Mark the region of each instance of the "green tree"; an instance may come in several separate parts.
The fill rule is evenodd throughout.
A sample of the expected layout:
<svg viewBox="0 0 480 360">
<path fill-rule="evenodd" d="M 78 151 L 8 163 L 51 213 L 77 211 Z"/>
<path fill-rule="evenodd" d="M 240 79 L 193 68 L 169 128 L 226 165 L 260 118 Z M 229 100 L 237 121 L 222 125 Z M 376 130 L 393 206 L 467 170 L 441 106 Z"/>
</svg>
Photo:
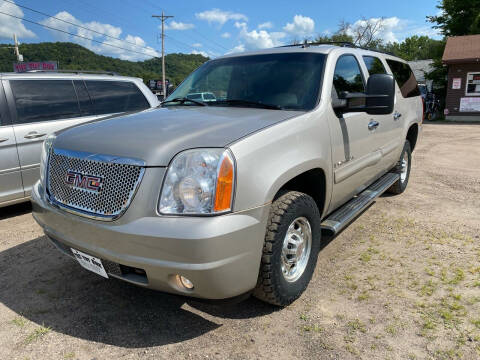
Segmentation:
<svg viewBox="0 0 480 360">
<path fill-rule="evenodd" d="M 427 16 L 428 21 L 437 24 L 432 27 L 440 30 L 444 36 L 460 36 L 480 33 L 480 0 L 439 0 L 440 4 L 436 7 L 441 10 L 441 14 L 433 16 Z"/>
<path fill-rule="evenodd" d="M 443 53 L 445 44 L 444 41 L 432 39 L 426 36 L 415 36 L 417 35 L 407 38 L 402 42 L 389 43 L 383 46 L 381 46 L 382 50 L 393 53 L 397 56 L 409 61 L 431 59 L 441 57 Z"/>
<path fill-rule="evenodd" d="M 59 42 L 52 43 L 44 42 L 46 43 L 20 44 L 20 51 L 24 56 L 24 61 L 42 61 L 51 60 L 58 61 L 60 70 L 81 70 L 110 71 L 115 72 L 121 75 L 139 77 L 146 81 L 152 79 L 161 79 L 161 59 L 155 58 L 148 60 L 136 62 L 123 60 L 115 58 L 99 55 L 79 45 L 71 43 Z M 188 74 L 209 59 L 201 55 L 185 54 L 169 54 L 165 56 L 166 68 L 166 73 L 167 77 L 174 85 L 178 85 Z M 9 72 L 13 71 L 13 64 L 16 60 L 13 50 L 9 48 L 10 44 L 0 44 L 0 72 Z"/>
</svg>

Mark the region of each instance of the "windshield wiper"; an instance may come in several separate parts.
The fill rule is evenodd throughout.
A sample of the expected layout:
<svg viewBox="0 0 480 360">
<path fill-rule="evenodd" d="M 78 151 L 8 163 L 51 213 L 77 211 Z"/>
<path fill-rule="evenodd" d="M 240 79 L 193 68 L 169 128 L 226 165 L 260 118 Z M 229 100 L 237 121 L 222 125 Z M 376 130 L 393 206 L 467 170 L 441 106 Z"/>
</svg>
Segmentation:
<svg viewBox="0 0 480 360">
<path fill-rule="evenodd" d="M 283 110 L 283 108 L 277 105 L 261 103 L 261 102 L 252 101 L 239 99 L 225 99 L 227 100 L 222 100 L 211 102 L 210 105 L 221 104 L 233 105 L 233 106 L 237 105 L 239 106 L 244 105 L 253 107 L 257 107 L 267 109 L 279 110 Z"/>
<path fill-rule="evenodd" d="M 178 97 L 180 98 L 175 98 L 171 100 L 164 101 L 160 104 L 163 105 L 167 103 L 178 102 L 183 105 L 186 102 L 191 102 L 197 105 L 202 106 L 207 106 L 207 104 L 203 102 L 195 100 L 185 97 Z"/>
</svg>

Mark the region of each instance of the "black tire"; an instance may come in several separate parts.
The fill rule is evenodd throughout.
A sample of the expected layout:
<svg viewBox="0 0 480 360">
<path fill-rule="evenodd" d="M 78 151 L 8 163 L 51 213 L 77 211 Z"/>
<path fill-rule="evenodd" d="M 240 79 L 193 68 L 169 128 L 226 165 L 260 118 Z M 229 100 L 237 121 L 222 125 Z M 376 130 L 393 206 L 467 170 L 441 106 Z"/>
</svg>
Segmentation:
<svg viewBox="0 0 480 360">
<path fill-rule="evenodd" d="M 314 272 L 321 243 L 320 213 L 313 198 L 303 193 L 291 191 L 284 193 L 272 203 L 268 221 L 257 285 L 253 295 L 261 300 L 274 305 L 283 306 L 289 305 L 304 292 Z M 305 269 L 299 278 L 292 282 L 287 281 L 282 272 L 282 250 L 285 236 L 290 225 L 298 218 L 307 218 L 311 231 L 311 249 Z"/>
<path fill-rule="evenodd" d="M 393 194 L 400 194 L 405 191 L 408 184 L 411 167 L 411 158 L 412 160 L 411 151 L 411 147 L 409 141 L 405 141 L 403 150 L 401 154 L 400 159 L 395 168 L 395 172 L 401 174 L 403 168 L 402 164 L 402 160 L 406 154 L 408 161 L 406 171 L 406 175 L 403 181 L 401 178 L 388 189 L 387 192 Z"/>
</svg>

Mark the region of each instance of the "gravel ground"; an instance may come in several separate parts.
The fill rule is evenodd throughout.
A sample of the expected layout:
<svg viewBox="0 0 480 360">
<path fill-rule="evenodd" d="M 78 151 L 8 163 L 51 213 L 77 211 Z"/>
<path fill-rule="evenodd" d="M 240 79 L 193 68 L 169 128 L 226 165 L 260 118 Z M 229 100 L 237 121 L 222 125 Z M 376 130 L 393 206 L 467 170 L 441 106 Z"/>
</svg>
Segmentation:
<svg viewBox="0 0 480 360">
<path fill-rule="evenodd" d="M 411 178 L 407 192 L 400 196 L 383 196 L 342 233 L 327 244 L 320 253 L 316 272 L 305 294 L 291 306 L 283 309 L 273 308 L 252 298 L 235 305 L 211 305 L 138 288 L 119 281 L 107 280 L 85 271 L 72 260 L 63 256 L 50 245 L 33 219 L 28 204 L 0 209 L 0 359 L 7 359 L 258 359 L 297 359 L 479 359 L 480 352 L 480 125 L 427 124 L 414 155 Z"/>
</svg>

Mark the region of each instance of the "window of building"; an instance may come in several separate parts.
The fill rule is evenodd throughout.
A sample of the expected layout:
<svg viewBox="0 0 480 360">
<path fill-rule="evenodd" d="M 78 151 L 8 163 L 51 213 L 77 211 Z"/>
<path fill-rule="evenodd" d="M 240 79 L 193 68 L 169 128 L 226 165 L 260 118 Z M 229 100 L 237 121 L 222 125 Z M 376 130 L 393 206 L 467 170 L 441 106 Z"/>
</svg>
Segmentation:
<svg viewBox="0 0 480 360">
<path fill-rule="evenodd" d="M 469 73 L 467 74 L 467 78 L 466 95 L 469 96 L 480 96 L 480 72 L 475 72 L 477 73 Z"/>
</svg>

